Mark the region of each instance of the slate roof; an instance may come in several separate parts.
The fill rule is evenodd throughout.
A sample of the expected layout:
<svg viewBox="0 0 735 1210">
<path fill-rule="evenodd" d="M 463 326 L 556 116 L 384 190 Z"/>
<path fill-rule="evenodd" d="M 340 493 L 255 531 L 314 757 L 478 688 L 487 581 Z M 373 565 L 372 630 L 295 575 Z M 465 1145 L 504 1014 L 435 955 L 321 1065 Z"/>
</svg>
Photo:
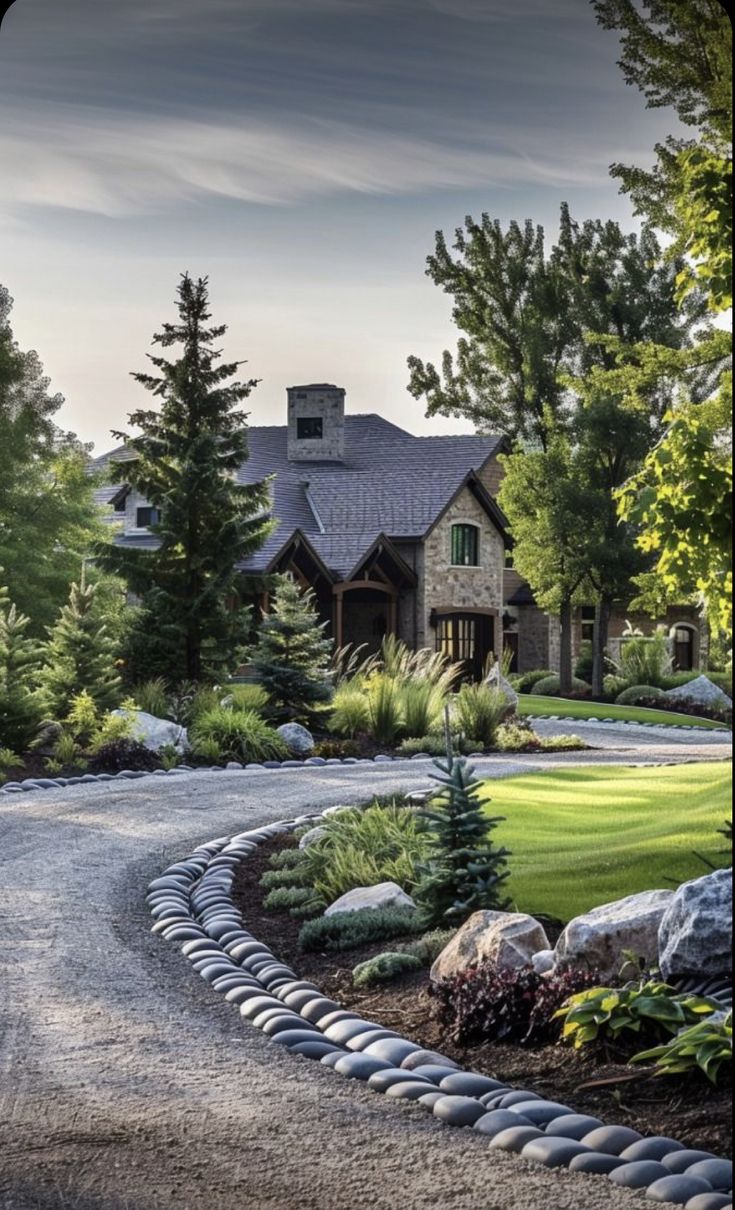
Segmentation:
<svg viewBox="0 0 735 1210">
<path fill-rule="evenodd" d="M 239 482 L 250 483 L 273 475 L 273 514 L 279 524 L 263 548 L 243 566 L 243 570 L 264 571 L 297 528 L 303 533 L 330 570 L 344 578 L 381 533 L 393 538 L 421 539 L 453 497 L 471 470 L 479 470 L 504 440 L 499 436 L 414 436 L 377 414 L 345 415 L 345 457 L 339 462 L 289 461 L 287 454 L 287 426 L 266 426 L 249 428 L 250 457 L 239 472 Z M 123 446 L 91 462 L 91 470 L 102 471 L 110 460 L 130 456 Z M 100 504 L 108 503 L 119 487 L 103 487 L 96 493 Z"/>
</svg>

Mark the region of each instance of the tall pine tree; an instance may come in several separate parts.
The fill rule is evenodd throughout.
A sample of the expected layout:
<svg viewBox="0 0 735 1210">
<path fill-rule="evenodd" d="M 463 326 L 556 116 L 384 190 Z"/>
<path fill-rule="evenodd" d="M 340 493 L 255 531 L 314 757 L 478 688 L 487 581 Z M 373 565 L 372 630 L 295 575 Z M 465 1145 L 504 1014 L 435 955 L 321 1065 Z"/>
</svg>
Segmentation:
<svg viewBox="0 0 735 1210">
<path fill-rule="evenodd" d="M 274 713 L 280 717 L 309 720 L 316 706 L 330 700 L 333 690 L 329 667 L 332 642 L 324 636 L 324 625 L 319 622 L 314 603 L 314 592 L 310 590 L 304 593 L 289 575 L 278 578 L 270 612 L 262 621 L 252 658 L 253 667 L 268 695 Z"/>
<path fill-rule="evenodd" d="M 261 546 L 272 529 L 268 480 L 246 485 L 238 482 L 238 472 L 248 457 L 246 414 L 235 407 L 257 386 L 257 380 L 229 382 L 241 362 L 216 364 L 222 354 L 213 346 L 226 332 L 226 325 L 209 326 L 208 279 L 193 280 L 185 273 L 178 288 L 179 323 L 166 323 L 153 341 L 162 347 L 184 346 L 177 360 L 149 356 L 158 374 L 136 373 L 133 377 L 162 402 L 161 411 L 138 410 L 128 418 L 141 435 L 118 434 L 134 457 L 110 466 L 114 479 L 128 484 L 161 513 L 159 521 L 152 528 L 158 542 L 155 550 L 116 546 L 98 550 L 104 567 L 121 575 L 141 601 L 141 637 L 145 640 L 147 672 L 165 675 L 169 681 L 212 679 L 235 668 L 248 635 L 250 612 L 238 605 L 239 565 Z"/>
<path fill-rule="evenodd" d="M 40 704 L 36 691 L 36 679 L 42 653 L 40 644 L 27 636 L 29 621 L 10 601 L 7 589 L 0 585 L 0 747 L 7 747 L 19 753 L 24 751 L 33 738 L 41 718 Z"/>
<path fill-rule="evenodd" d="M 99 711 L 105 711 L 116 707 L 120 700 L 121 681 L 117 672 L 115 643 L 108 633 L 104 622 L 94 608 L 96 586 L 83 583 L 71 585 L 69 598 L 51 632 L 41 676 L 41 692 L 45 707 L 55 720 L 62 720 L 67 717 L 74 698 L 84 690 L 90 695 Z"/>
</svg>

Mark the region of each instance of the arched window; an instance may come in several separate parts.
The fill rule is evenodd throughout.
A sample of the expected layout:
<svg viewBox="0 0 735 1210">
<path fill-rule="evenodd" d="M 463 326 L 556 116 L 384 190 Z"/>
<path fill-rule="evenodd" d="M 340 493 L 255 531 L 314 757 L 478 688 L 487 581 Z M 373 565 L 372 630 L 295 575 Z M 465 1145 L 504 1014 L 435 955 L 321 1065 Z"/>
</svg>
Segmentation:
<svg viewBox="0 0 735 1210">
<path fill-rule="evenodd" d="M 455 566 L 479 566 L 479 531 L 477 525 L 466 523 L 452 525 L 451 534 L 451 563 Z"/>
</svg>

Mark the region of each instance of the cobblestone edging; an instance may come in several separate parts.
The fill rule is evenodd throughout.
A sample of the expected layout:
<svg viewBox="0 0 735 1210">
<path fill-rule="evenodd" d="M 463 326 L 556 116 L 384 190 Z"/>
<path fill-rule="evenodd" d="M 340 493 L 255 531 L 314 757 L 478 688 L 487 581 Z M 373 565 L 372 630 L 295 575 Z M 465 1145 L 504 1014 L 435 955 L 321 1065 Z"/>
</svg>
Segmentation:
<svg viewBox="0 0 735 1210">
<path fill-rule="evenodd" d="M 686 1210 L 729 1210 L 732 1206 L 732 1164 L 709 1153 L 690 1151 L 670 1138 L 645 1138 L 628 1127 L 611 1125 L 484 1076 L 463 1070 L 446 1056 L 423 1049 L 394 1032 L 342 1009 L 339 1003 L 323 996 L 315 984 L 302 980 L 244 927 L 241 915 L 230 894 L 237 866 L 269 838 L 315 824 L 342 808 L 336 807 L 315 815 L 304 815 L 202 844 L 185 859 L 170 866 L 149 884 L 146 900 L 155 920 L 152 931 L 179 945 L 197 973 L 273 1041 L 293 1053 L 318 1061 L 345 1077 L 365 1081 L 370 1088 L 394 1099 L 415 1101 L 448 1125 L 470 1127 L 486 1139 L 490 1148 L 515 1152 L 546 1167 L 604 1176 L 620 1187 L 637 1190 L 651 1203 L 684 1206 Z"/>
</svg>

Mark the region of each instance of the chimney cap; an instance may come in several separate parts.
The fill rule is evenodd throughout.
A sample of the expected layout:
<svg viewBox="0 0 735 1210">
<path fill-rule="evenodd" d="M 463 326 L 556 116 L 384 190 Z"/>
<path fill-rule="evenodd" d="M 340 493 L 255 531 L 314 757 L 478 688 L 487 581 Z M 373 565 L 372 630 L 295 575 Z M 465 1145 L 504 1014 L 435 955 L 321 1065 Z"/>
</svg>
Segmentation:
<svg viewBox="0 0 735 1210">
<path fill-rule="evenodd" d="M 287 389 L 291 391 L 307 391 L 321 390 L 340 391 L 345 394 L 345 389 L 331 383 L 313 383 L 307 384 L 295 385 Z"/>
</svg>

